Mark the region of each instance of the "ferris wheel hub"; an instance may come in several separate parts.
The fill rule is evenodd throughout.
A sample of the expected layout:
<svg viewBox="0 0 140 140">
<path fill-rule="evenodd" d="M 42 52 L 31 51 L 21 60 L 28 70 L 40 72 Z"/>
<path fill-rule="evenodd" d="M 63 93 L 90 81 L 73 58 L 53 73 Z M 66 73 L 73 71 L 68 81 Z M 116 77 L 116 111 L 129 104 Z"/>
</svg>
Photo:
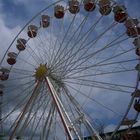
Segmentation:
<svg viewBox="0 0 140 140">
<path fill-rule="evenodd" d="M 47 69 L 46 64 L 40 64 L 40 65 L 36 70 L 35 74 L 35 78 L 38 80 L 42 80 L 46 75 L 48 70 Z"/>
</svg>

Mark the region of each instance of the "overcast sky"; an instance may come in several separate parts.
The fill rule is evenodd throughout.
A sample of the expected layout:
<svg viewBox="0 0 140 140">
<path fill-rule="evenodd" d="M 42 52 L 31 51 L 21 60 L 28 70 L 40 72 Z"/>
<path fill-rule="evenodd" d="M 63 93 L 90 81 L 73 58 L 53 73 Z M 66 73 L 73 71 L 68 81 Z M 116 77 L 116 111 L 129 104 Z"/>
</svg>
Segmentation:
<svg viewBox="0 0 140 140">
<path fill-rule="evenodd" d="M 29 20 L 38 12 L 45 7 L 51 3 L 57 1 L 55 0 L 0 0 L 0 43 L 1 41 L 0 48 L 0 59 L 2 59 L 4 53 L 13 39 L 16 35 Z M 95 105 L 95 108 L 93 108 L 94 104 L 88 99 L 86 101 L 90 104 L 86 104 L 84 108 L 87 114 L 90 114 L 95 119 L 101 119 L 101 121 L 105 121 L 106 126 L 107 124 L 106 131 L 110 131 L 113 130 L 116 125 L 116 123 L 121 118 L 117 118 L 117 117 L 113 120 L 114 115 L 109 111 L 105 110 L 99 105 Z M 91 90 L 92 91 L 97 92 L 94 96 L 97 99 L 107 105 L 111 108 L 115 109 L 122 113 L 124 110 L 127 104 L 125 102 L 131 100 L 129 96 L 126 100 L 124 95 L 117 95 L 114 93 L 113 97 L 110 92 L 109 94 L 112 96 L 108 96 L 102 95 L 101 97 L 98 93 L 100 93 L 104 90 L 97 89 Z M 140 19 L 140 0 L 116 0 L 117 2 L 125 4 L 125 5 L 130 16 L 133 17 Z M 79 99 L 77 95 L 78 100 L 83 104 L 84 101 L 85 103 L 84 96 L 81 96 Z M 80 89 L 80 91 L 91 93 L 90 92 L 90 89 L 82 88 L 84 89 Z M 134 116 L 135 113 L 133 109 L 130 115 L 130 116 Z M 134 78 L 131 74 L 130 78 L 132 78 L 132 81 L 130 80 L 131 84 L 135 77 Z M 82 13 L 79 14 L 82 14 L 78 17 L 86 16 Z M 126 80 L 127 80 L 127 76 L 126 79 L 125 78 L 122 80 L 122 84 L 124 79 Z M 68 16 L 66 22 L 69 21 Z M 23 34 L 24 36 L 26 31 L 25 30 Z M 119 76 L 118 81 L 121 80 Z M 76 91 L 72 91 L 75 93 L 76 95 Z M 103 92 L 107 93 L 107 90 Z M 102 78 L 98 80 L 103 80 Z M 118 100 L 120 104 L 116 104 L 118 103 Z M 101 40 L 103 41 L 102 44 L 105 40 Z M 64 1 L 67 2 L 67 0 Z M 95 15 L 98 16 L 98 14 Z M 93 119 L 92 122 L 93 124 Z"/>
</svg>

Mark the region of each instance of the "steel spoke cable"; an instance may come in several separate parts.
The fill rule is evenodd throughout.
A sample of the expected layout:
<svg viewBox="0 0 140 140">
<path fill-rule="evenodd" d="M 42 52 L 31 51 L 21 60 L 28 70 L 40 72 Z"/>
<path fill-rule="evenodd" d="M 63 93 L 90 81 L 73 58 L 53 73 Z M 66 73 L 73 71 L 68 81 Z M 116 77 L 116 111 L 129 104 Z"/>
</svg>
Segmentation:
<svg viewBox="0 0 140 140">
<path fill-rule="evenodd" d="M 46 111 L 47 109 L 45 108 L 49 105 L 50 101 L 50 97 L 47 101 L 48 102 L 43 102 L 45 103 L 44 108 Z M 37 117 L 38 119 L 37 114 L 38 111 L 37 110 L 35 114 L 36 114 L 36 116 L 34 115 L 35 118 L 34 119 L 33 123 L 31 124 L 34 124 L 30 127 L 33 128 L 34 126 L 35 120 Z M 39 105 L 39 104 L 38 103 L 38 105 Z M 45 115 L 45 112 L 44 113 Z M 44 115 L 43 114 L 43 116 L 44 116 Z"/>
<path fill-rule="evenodd" d="M 78 52 L 84 49 L 84 47 L 86 47 L 88 51 L 89 48 L 90 50 L 90 46 L 88 49 L 87 46 L 88 45 L 84 45 L 85 46 L 83 47 L 82 47 L 84 43 L 85 41 L 85 40 L 81 43 L 82 44 L 78 46 L 80 46 L 78 50 L 68 58 L 71 58 L 71 60 L 69 63 L 72 63 L 70 62 L 72 61 L 74 57 L 77 57 L 75 56 L 79 53 Z M 66 64 L 68 65 L 70 64 Z M 96 28 L 96 25 L 95 26 Z M 94 39 L 94 41 L 95 41 L 95 40 Z M 77 44 L 78 44 L 78 43 L 77 42 Z M 74 47 L 75 47 L 75 46 L 74 45 Z M 83 55 L 83 54 L 82 53 L 82 55 Z M 72 58 L 72 56 L 73 56 L 73 57 Z M 63 60 L 63 59 L 62 58 L 62 60 Z M 65 61 L 66 63 L 66 60 Z"/>
<path fill-rule="evenodd" d="M 28 83 L 29 86 L 24 88 L 25 89 L 20 90 L 22 91 L 17 94 L 15 94 L 17 95 L 9 99 L 9 97 L 7 101 L 7 97 L 5 100 L 2 101 L 4 102 L 0 107 L 8 106 L 6 105 L 13 101 L 13 99 L 17 99 L 21 97 L 22 94 L 20 93 L 23 93 L 34 85 L 34 84 L 35 83 L 31 84 Z M 8 94 L 12 92 L 14 92 L 14 90 L 13 90 L 9 92 L 8 93 Z M 19 97 L 19 95 L 20 95 L 20 96 Z"/>
<path fill-rule="evenodd" d="M 59 25 L 60 27 L 58 32 L 59 34 L 56 34 L 56 39 L 52 48 L 51 59 L 50 60 L 49 66 L 52 66 L 52 62 L 55 59 L 55 56 L 57 55 L 57 51 L 56 50 L 58 49 L 56 48 L 57 46 L 61 45 L 61 42 L 59 41 L 60 35 L 61 35 L 61 32 L 65 32 L 64 30 L 66 29 L 64 29 L 64 18 L 61 19 L 57 19 L 61 21 L 61 23 L 60 23 L 61 25 Z M 64 12 L 68 10 L 68 6 L 66 5 L 66 8 L 64 9 Z M 59 42 L 59 45 L 57 45 L 57 42 Z M 52 30 L 53 30 L 53 27 Z M 59 47 L 58 50 L 59 50 Z M 58 24 L 57 24 L 58 25 Z M 53 26 L 53 25 L 52 26 Z M 58 26 L 57 26 L 58 27 Z"/>
<path fill-rule="evenodd" d="M 70 25 L 68 27 L 67 31 L 65 33 L 64 37 L 63 36 L 62 43 L 60 43 L 60 46 L 57 52 L 56 52 L 56 55 L 54 56 L 54 59 L 53 58 L 52 65 L 54 65 L 56 60 L 58 60 L 57 55 L 62 54 L 61 52 L 63 52 L 63 50 L 61 51 L 61 47 L 63 49 L 62 46 L 63 46 L 64 42 L 68 34 L 72 30 L 71 28 L 72 28 L 73 25 L 75 21 L 75 18 L 76 18 L 77 14 L 74 14 L 72 21 L 70 22 Z M 81 2 L 80 3 L 82 3 L 83 0 L 81 0 Z M 70 29 L 71 29 L 71 30 Z M 61 51 L 61 52 L 60 51 Z M 59 57 L 59 56 L 58 57 Z"/>
<path fill-rule="evenodd" d="M 50 50 L 51 50 L 52 45 L 51 45 L 49 40 L 50 40 L 48 36 L 47 38 L 48 34 L 45 33 L 47 32 L 43 32 L 44 31 L 40 32 L 41 34 L 42 32 L 41 36 L 42 37 L 39 37 L 41 41 L 40 43 L 43 44 L 39 47 L 42 47 L 39 49 L 43 51 L 41 52 L 45 55 L 43 55 L 44 60 L 45 61 L 43 62 L 48 64 L 50 60 L 50 55 L 51 57 L 50 53 L 51 54 Z M 44 29 L 45 28 L 41 29 L 44 30 Z"/>
<path fill-rule="evenodd" d="M 25 99 L 22 99 L 20 103 L 16 104 L 14 108 L 7 114 L 5 114 L 7 115 L 2 118 L 2 121 L 4 121 L 14 112 L 24 104 L 26 99 L 30 96 L 28 94 L 23 98 Z M 26 90 L 25 89 L 25 91 L 26 91 Z M 23 91 L 23 93 L 24 93 L 24 92 Z"/>
<path fill-rule="evenodd" d="M 45 102 L 47 98 L 45 98 L 45 95 L 41 95 L 39 98 L 40 103 L 37 102 L 36 104 L 35 99 L 34 102 L 33 101 L 32 105 L 29 111 L 28 112 L 28 116 L 27 116 L 25 121 L 24 122 L 22 127 L 18 133 L 20 134 L 21 137 L 21 135 L 25 129 L 26 129 L 30 122 L 31 122 L 32 118 L 29 117 L 31 117 L 36 113 L 32 113 L 34 112 L 32 111 L 34 106 L 36 106 L 34 105 L 38 104 L 37 109 L 38 111 L 42 106 L 44 102 Z M 42 102 L 41 99 L 43 96 L 44 98 L 44 99 Z M 46 95 L 46 97 L 47 97 L 47 96 Z M 29 119 L 30 119 L 30 120 L 29 121 Z"/>
<path fill-rule="evenodd" d="M 78 40 L 79 37 L 81 32 L 82 32 L 82 30 L 87 20 L 88 17 L 89 16 L 89 13 L 84 18 L 78 27 L 77 27 L 77 29 L 74 31 L 73 35 L 71 37 L 67 42 L 63 50 L 60 53 L 62 55 L 62 54 L 65 54 L 61 57 L 61 60 L 60 57 L 59 57 L 60 55 L 58 56 L 58 60 L 60 60 L 60 61 L 66 57 L 66 53 L 68 56 L 69 52 L 71 52 L 75 47 L 73 44 L 72 48 L 68 52 L 67 49 L 70 43 L 75 36 L 78 31 L 80 29 L 80 31 L 79 34 L 77 36 L 76 40 Z M 57 66 L 60 62 L 57 62 L 56 64 L 53 65 Z M 65 53 L 61 53 L 65 51 Z M 80 28 L 81 28 L 81 29 Z"/>
<path fill-rule="evenodd" d="M 112 29 L 112 26 L 114 27 L 115 25 L 118 25 L 116 23 L 114 24 L 114 22 L 111 24 L 111 27 L 110 26 L 102 33 L 96 39 L 94 39 L 92 41 L 85 45 L 84 44 L 85 41 L 80 44 L 80 47 L 82 47 L 83 46 L 83 49 L 86 48 L 86 50 L 79 57 L 80 58 L 85 55 L 92 48 L 96 47 L 94 46 L 107 31 L 109 31 L 109 29 Z M 71 57 L 71 60 L 68 63 L 67 65 L 71 64 L 72 61 L 73 61 L 74 57 L 76 57 L 76 56 L 78 53 L 75 54 L 75 55 L 73 55 L 73 57 Z M 79 53 L 82 49 L 79 50 Z M 79 59 L 78 60 L 76 60 L 78 62 Z M 88 48 L 87 46 L 89 46 Z M 93 43 L 94 40 L 94 43 Z M 90 45 L 91 44 L 91 45 Z M 90 46 L 89 46 L 90 45 Z"/>
<path fill-rule="evenodd" d="M 113 59 L 122 55 L 130 52 L 134 50 L 134 48 L 130 48 L 132 49 L 127 50 L 124 52 L 122 52 L 118 54 L 106 59 L 99 62 L 97 64 L 93 65 L 93 67 L 97 67 L 95 66 L 98 65 L 102 63 Z M 78 73 L 84 70 L 87 70 L 88 68 L 88 67 L 82 70 L 80 70 L 72 74 L 68 75 L 70 76 L 77 73 L 78 72 Z M 73 70 L 69 71 L 70 72 Z"/>
<path fill-rule="evenodd" d="M 125 40 L 122 40 L 116 43 L 112 44 L 114 41 L 118 40 L 120 37 L 122 37 L 124 34 L 122 34 L 118 37 L 103 47 L 103 48 L 100 49 L 100 50 L 98 50 L 96 52 L 93 52 L 91 54 L 89 54 L 86 57 L 85 56 L 81 58 L 79 58 L 79 61 L 81 61 L 83 59 L 83 61 L 85 61 L 86 62 L 88 59 L 92 58 L 94 56 L 102 51 L 113 46 L 119 43 L 120 43 Z M 68 65 L 67 65 L 67 67 L 70 66 L 72 67 L 74 64 L 77 64 L 78 60 L 77 61 L 74 61 Z M 75 55 L 75 54 L 72 54 Z M 77 67 L 77 66 L 74 66 Z M 87 59 L 87 58 L 89 58 Z M 112 45 L 111 45 L 112 44 Z M 78 52 L 77 52 L 78 53 Z M 72 65 L 72 66 L 71 66 Z M 69 71 L 70 71 L 70 70 Z"/>
<path fill-rule="evenodd" d="M 92 101 L 98 104 L 104 108 L 112 112 L 118 116 L 121 117 L 123 116 L 121 112 L 120 114 L 117 110 L 117 112 L 108 107 L 102 103 L 101 103 L 95 99 L 94 99 L 90 97 L 89 97 L 82 92 L 81 91 L 77 91 L 80 92 L 78 93 L 88 98 Z M 78 90 L 73 87 L 67 84 L 67 86 L 76 91 Z"/>
<path fill-rule="evenodd" d="M 20 77 L 18 76 L 17 78 L 17 76 L 14 78 L 9 78 L 8 82 L 7 80 L 5 84 L 11 83 L 11 81 L 22 80 L 24 80 L 28 78 L 32 78 L 33 76 L 34 75 L 29 76 L 31 75 L 27 76 L 29 75 Z M 8 87 L 9 89 L 10 84 Z M 34 81 L 33 79 L 32 81 Z M 12 84 L 12 86 L 13 86 L 13 85 Z"/>
<path fill-rule="evenodd" d="M 27 72 L 33 72 L 33 71 L 25 69 L 21 69 L 18 67 L 19 68 L 13 67 L 12 70 L 14 71 L 18 71 L 22 72 L 20 71 Z M 7 69 L 8 69 L 8 67 L 4 67 Z"/>
<path fill-rule="evenodd" d="M 32 50 L 32 48 L 27 42 L 27 48 L 26 49 L 28 53 L 34 60 L 38 65 L 40 61 L 40 58 L 36 52 L 35 52 L 33 48 Z"/>
<path fill-rule="evenodd" d="M 120 84 L 116 83 L 118 84 L 114 83 L 104 82 L 98 81 L 87 79 L 82 79 L 78 78 L 75 80 L 88 82 L 95 83 L 93 82 L 98 83 L 108 85 L 110 85 L 122 87 L 130 88 L 134 89 L 135 87 L 128 85 L 124 85 Z M 64 82 L 65 82 L 65 81 L 64 80 Z"/>
<path fill-rule="evenodd" d="M 45 51 L 42 49 L 42 47 L 40 43 L 42 43 L 40 39 L 42 38 L 39 38 L 39 33 L 35 39 L 33 39 L 34 46 L 33 44 L 34 47 L 35 45 L 36 50 L 38 53 L 40 60 L 41 63 L 43 63 L 43 55 L 42 57 L 43 53 L 41 53 Z M 40 40 L 39 43 L 38 42 L 37 44 L 38 40 Z M 42 51 L 41 52 L 41 50 L 42 50 Z"/>
<path fill-rule="evenodd" d="M 36 67 L 37 66 L 33 64 L 22 58 L 18 57 L 19 61 L 24 62 L 29 65 L 34 67 L 35 69 Z"/>
<path fill-rule="evenodd" d="M 46 40 L 43 41 L 43 37 L 38 36 L 38 40 L 40 40 L 39 43 L 40 44 L 39 46 L 41 47 L 38 48 L 38 50 L 40 50 L 42 54 L 44 54 L 43 57 L 41 57 L 43 61 L 43 58 L 47 57 L 47 60 L 50 61 L 50 55 L 48 54 L 49 53 L 48 50 L 50 50 L 50 49 L 46 50 L 46 47 L 48 47 L 47 43 L 44 44 L 44 42 L 46 42 Z M 49 47 L 51 47 L 49 43 Z M 46 47 L 45 47 L 46 46 Z M 46 62 L 45 63 L 46 63 Z"/>
<path fill-rule="evenodd" d="M 105 75 L 112 74 L 116 73 L 114 74 L 119 73 L 128 72 L 137 71 L 134 69 L 129 69 L 125 70 L 122 70 L 111 72 L 112 71 L 108 72 L 101 73 L 91 74 L 84 75 L 72 77 L 67 77 L 67 79 L 72 79 L 82 77 L 84 77 L 97 76 Z"/>
<path fill-rule="evenodd" d="M 61 43 L 59 49 L 57 51 L 55 56 L 54 57 L 53 62 L 52 60 L 52 64 L 53 66 L 55 62 L 58 58 L 57 57 L 61 52 L 61 50 L 63 46 L 63 44 L 71 28 L 71 27 L 73 24 L 75 20 L 77 14 L 75 14 L 72 19 L 72 20 L 69 25 L 67 31 L 66 31 Z M 81 2 L 82 2 L 82 1 L 81 0 Z"/>
<path fill-rule="evenodd" d="M 77 44 L 78 46 L 78 42 L 79 44 L 81 40 L 83 39 L 87 40 L 83 37 L 85 37 L 85 35 L 87 35 L 86 39 L 90 34 L 91 32 L 92 34 L 92 32 L 95 28 L 98 23 L 102 18 L 102 15 L 90 28 L 82 37 L 78 40 L 77 41 L 66 54 L 72 53 L 71 50 L 72 48 L 72 51 Z M 77 53 L 77 51 L 78 53 L 81 48 L 81 46 L 79 46 L 78 50 L 77 48 L 78 52 L 77 50 L 73 55 L 70 56 L 76 55 Z M 61 59 L 62 60 L 64 60 L 62 59 L 66 57 L 65 56 Z M 59 62 L 59 65 L 63 63 L 61 62 L 60 64 Z M 63 62 L 64 62 L 68 61 L 66 60 L 64 61 Z M 58 65 L 57 63 L 56 65 Z M 78 37 L 79 39 L 79 36 Z M 61 53 L 60 52 L 60 54 L 61 54 Z"/>
<path fill-rule="evenodd" d="M 38 60 L 35 58 L 38 57 L 39 58 L 37 54 L 36 54 L 34 50 L 32 50 L 31 46 L 27 43 L 32 39 L 30 38 L 29 38 L 25 41 L 28 41 L 26 43 L 27 48 L 26 46 L 26 52 L 30 54 L 36 63 L 38 63 Z M 22 44 L 24 43 L 20 41 L 20 42 L 24 47 L 25 44 Z M 34 53 L 36 57 L 34 57 L 33 53 Z M 32 52 L 29 52 L 29 48 L 31 51 Z M 19 51 L 19 56 L 21 54 Z"/>
<path fill-rule="evenodd" d="M 42 132 L 41 138 L 42 140 L 46 137 L 45 136 L 47 125 L 49 121 L 50 116 L 52 111 L 52 108 L 50 108 L 48 112 L 48 115 L 45 121 Z M 54 105 L 53 108 L 54 110 Z"/>
<path fill-rule="evenodd" d="M 28 75 L 28 76 L 32 76 L 33 75 L 33 72 L 32 73 L 31 72 L 29 73 L 25 71 L 24 73 L 23 71 L 16 71 L 12 69 L 10 72 L 15 74 L 18 74 L 18 75 Z M 32 75 L 31 75 L 32 74 Z"/>
<path fill-rule="evenodd" d="M 96 65 L 96 67 L 109 66 L 110 65 L 119 64 L 131 62 L 140 60 L 138 59 L 130 59 L 128 60 L 116 61 L 108 63 L 105 63 L 97 65 L 95 64 L 88 66 L 84 67 L 80 67 L 75 70 L 78 70 L 90 68 L 94 68 L 95 65 Z"/>
<path fill-rule="evenodd" d="M 52 125 L 53 120 L 55 111 L 55 106 L 53 105 L 52 107 L 51 114 L 48 125 L 48 129 L 46 130 L 48 130 L 45 136 L 46 139 L 49 139 L 49 136 L 52 129 L 52 127 L 53 123 Z"/>
<path fill-rule="evenodd" d="M 35 129 L 33 126 L 34 129 L 31 135 L 30 136 L 29 140 L 32 140 L 33 139 L 33 135 L 34 136 L 39 124 L 43 117 L 47 109 L 47 104 L 44 108 L 44 112 L 43 110 L 41 115 L 40 113 L 40 117 L 35 127 Z"/>
<path fill-rule="evenodd" d="M 39 38 L 41 42 L 43 50 L 42 50 L 44 53 L 44 58 L 48 60 L 49 63 L 50 59 L 50 53 L 51 55 L 50 49 L 52 46 L 51 41 L 53 40 L 50 40 L 50 37 L 47 37 L 49 33 L 49 36 L 51 36 L 52 23 L 53 21 L 52 19 L 50 23 L 49 21 L 49 27 L 50 25 L 49 29 L 46 30 L 49 31 L 47 33 L 47 35 L 45 31 L 46 29 L 44 28 L 41 29 L 44 31 L 40 32 L 41 36 L 39 36 Z M 48 45 L 47 43 L 48 41 Z M 46 54 L 48 55 L 45 55 Z"/>
<path fill-rule="evenodd" d="M 57 50 L 56 52 L 57 49 L 57 45 L 58 46 L 57 43 L 58 41 L 60 46 L 61 44 L 60 40 L 59 42 L 60 34 L 57 34 L 63 32 L 64 30 L 64 19 L 65 18 L 61 19 L 61 25 L 58 26 L 60 26 L 59 31 L 58 33 L 57 31 L 56 38 L 56 39 L 52 48 L 52 52 L 50 60 L 50 66 L 52 66 L 52 61 L 56 58 L 54 58 L 56 55 Z M 66 7 L 66 9 L 67 9 L 67 8 Z M 53 25 L 52 24 L 52 26 L 53 26 Z M 58 48 L 58 49 L 59 49 L 60 48 Z"/>
<path fill-rule="evenodd" d="M 118 42 L 111 45 L 111 44 L 113 41 L 110 43 L 106 45 L 102 48 L 96 51 L 91 53 L 92 54 L 89 54 L 86 56 L 80 58 L 76 61 L 75 61 L 70 64 L 72 68 L 73 67 L 75 67 L 73 66 L 77 67 L 81 65 L 87 61 L 88 60 L 92 58 L 94 57 L 92 56 L 98 55 L 96 54 L 100 53 L 105 50 L 115 45 L 117 45 L 117 44 L 122 42 L 126 40 L 127 39 L 122 39 L 124 40 L 118 41 Z M 76 63 L 74 63 L 79 61 L 79 63 L 82 59 L 83 61 L 81 63 L 76 65 Z M 125 35 L 124 34 L 120 36 L 117 38 L 118 40 L 121 36 Z M 116 40 L 116 39 L 115 39 L 115 40 Z"/>
<path fill-rule="evenodd" d="M 97 66 L 97 67 L 100 66 L 106 66 L 106 64 L 102 62 L 105 62 L 109 60 L 113 59 L 124 54 L 128 53 L 133 50 L 135 49 L 130 49 L 125 52 L 121 53 L 120 53 L 114 56 L 99 62 L 96 64 L 92 65 L 88 67 L 83 68 L 85 67 L 82 68 L 84 69 L 80 68 L 77 68 L 82 70 L 79 70 L 78 73 L 84 70 L 88 70 L 89 68 L 93 68 Z M 114 64 L 110 62 L 111 63 L 107 63 L 107 65 Z M 77 74 L 76 73 L 78 72 L 75 73 L 73 74 Z M 72 70 L 74 70 L 73 68 Z M 103 64 L 102 65 L 102 63 L 103 63 Z"/>
<path fill-rule="evenodd" d="M 26 104 L 23 109 L 19 115 L 20 116 L 14 128 L 11 133 L 9 140 L 12 140 L 17 130 L 17 129 L 21 123 L 24 117 L 29 106 L 33 100 L 35 95 L 36 95 L 36 91 L 37 91 L 40 85 L 40 83 L 38 80 L 37 82 L 34 89 L 33 88 L 33 92 Z"/>
<path fill-rule="evenodd" d="M 8 85 L 8 88 L 4 89 L 4 93 L 5 92 L 9 93 L 16 90 L 21 88 L 22 87 L 23 87 L 30 84 L 30 83 L 34 83 L 36 81 L 32 80 L 28 82 L 27 81 L 21 84 L 17 85 L 15 86 L 17 87 L 13 87 L 13 85 Z M 10 88 L 9 89 L 9 87 L 10 87 Z M 19 87 L 20 87 L 20 88 L 19 88 Z"/>
<path fill-rule="evenodd" d="M 66 93 L 69 98 L 73 104 L 76 108 L 77 112 L 82 118 L 83 123 L 88 130 L 91 134 L 89 135 L 93 136 L 92 138 L 94 139 L 94 137 L 93 134 L 100 140 L 102 140 L 102 139 L 96 130 L 95 130 L 87 119 L 87 115 L 83 113 L 79 107 L 79 104 L 76 99 L 72 96 L 71 97 L 71 93 L 69 96 L 66 90 Z M 66 87 L 65 90 L 67 89 Z"/>
<path fill-rule="evenodd" d="M 109 87 L 104 87 L 96 84 L 90 85 L 92 84 L 83 84 L 76 82 L 72 82 L 68 81 L 65 83 L 69 83 L 77 85 L 82 85 L 88 87 L 92 87 L 104 89 L 108 90 L 117 91 L 124 93 L 132 93 L 132 91 L 128 91 L 120 89 L 116 89 Z"/>
</svg>

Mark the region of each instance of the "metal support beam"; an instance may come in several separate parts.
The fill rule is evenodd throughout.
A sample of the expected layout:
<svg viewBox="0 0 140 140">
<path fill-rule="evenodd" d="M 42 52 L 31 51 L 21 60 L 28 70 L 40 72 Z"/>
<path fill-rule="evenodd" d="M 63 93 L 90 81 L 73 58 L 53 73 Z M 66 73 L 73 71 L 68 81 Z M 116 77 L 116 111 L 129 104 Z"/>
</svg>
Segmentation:
<svg viewBox="0 0 140 140">
<path fill-rule="evenodd" d="M 54 102 L 56 106 L 56 108 L 58 112 L 62 122 L 67 135 L 68 135 L 68 139 L 71 140 L 73 140 L 73 138 L 70 131 L 69 126 L 68 126 L 64 116 L 63 113 L 63 112 L 59 103 L 57 99 L 57 94 L 53 86 L 48 77 L 45 77 L 45 81 L 47 85 L 47 86 L 49 89 Z"/>
<path fill-rule="evenodd" d="M 16 132 L 20 125 L 29 107 L 33 100 L 36 95 L 36 93 L 38 90 L 40 86 L 40 81 L 37 81 L 36 85 L 31 96 L 25 106 L 21 112 L 18 116 L 19 119 L 18 120 L 16 123 L 16 124 L 10 136 L 9 140 L 13 140 L 14 137 Z"/>
</svg>

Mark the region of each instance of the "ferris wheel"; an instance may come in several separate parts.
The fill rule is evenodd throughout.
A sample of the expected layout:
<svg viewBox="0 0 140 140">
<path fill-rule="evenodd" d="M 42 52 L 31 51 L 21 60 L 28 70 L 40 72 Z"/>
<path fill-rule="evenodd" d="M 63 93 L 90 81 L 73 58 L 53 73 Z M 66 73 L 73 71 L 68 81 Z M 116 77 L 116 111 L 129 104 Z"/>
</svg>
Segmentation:
<svg viewBox="0 0 140 140">
<path fill-rule="evenodd" d="M 114 124 L 115 128 L 114 133 L 108 138 L 111 140 L 118 129 L 122 126 L 128 126 L 130 130 L 139 118 L 140 106 L 140 92 L 139 88 L 140 74 L 140 63 L 139 59 L 140 53 L 140 28 L 138 19 L 132 17 L 128 14 L 127 9 L 124 5 L 119 4 L 112 0 L 70 0 L 66 2 L 65 0 L 59 0 L 49 5 L 33 16 L 15 37 L 0 61 L 0 131 L 4 134 L 9 136 L 9 140 L 13 140 L 15 136 L 19 136 L 21 139 L 25 137 L 30 140 L 40 139 L 41 140 L 82 140 L 86 137 L 89 137 L 93 140 L 102 140 L 99 130 L 100 124 Z"/>
</svg>

